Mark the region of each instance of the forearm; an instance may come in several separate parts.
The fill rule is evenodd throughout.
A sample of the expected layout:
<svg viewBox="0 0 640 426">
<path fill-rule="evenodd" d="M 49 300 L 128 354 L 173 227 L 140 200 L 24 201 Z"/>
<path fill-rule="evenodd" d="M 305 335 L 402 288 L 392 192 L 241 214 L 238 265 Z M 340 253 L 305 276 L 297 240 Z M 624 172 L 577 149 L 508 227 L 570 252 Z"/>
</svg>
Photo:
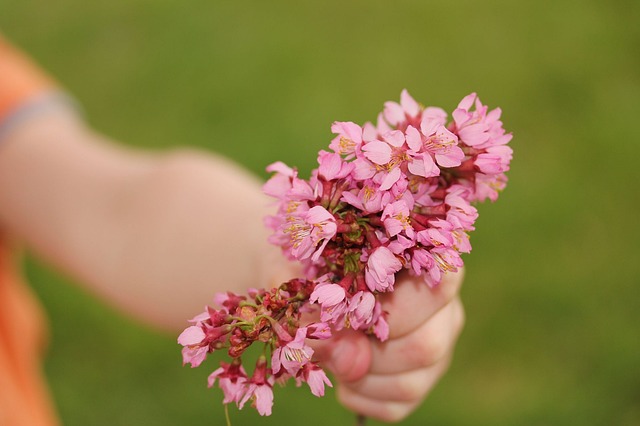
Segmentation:
<svg viewBox="0 0 640 426">
<path fill-rule="evenodd" d="M 111 144 L 84 127 L 73 115 L 60 110 L 14 130 L 0 148 L 0 224 L 22 239 L 35 251 L 132 314 L 159 325 L 176 329 L 183 325 L 185 319 L 201 310 L 215 292 L 227 289 L 240 291 L 250 286 L 265 286 L 276 268 L 273 262 L 264 262 L 267 257 L 279 258 L 279 254 L 267 246 L 261 219 L 266 202 L 261 193 L 258 181 L 227 161 L 197 153 L 140 154 Z"/>
</svg>

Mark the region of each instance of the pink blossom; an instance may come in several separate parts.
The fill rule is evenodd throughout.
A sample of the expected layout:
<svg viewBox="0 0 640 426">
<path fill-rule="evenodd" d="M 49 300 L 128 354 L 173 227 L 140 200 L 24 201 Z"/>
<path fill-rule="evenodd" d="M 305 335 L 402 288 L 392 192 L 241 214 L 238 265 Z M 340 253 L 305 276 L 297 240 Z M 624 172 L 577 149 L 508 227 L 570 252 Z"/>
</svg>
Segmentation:
<svg viewBox="0 0 640 426">
<path fill-rule="evenodd" d="M 183 331 L 177 339 L 179 344 L 183 346 L 182 352 L 183 360 L 183 365 L 190 364 L 192 368 L 199 366 L 204 360 L 209 349 L 209 345 L 206 341 L 206 335 L 201 326 L 190 326 Z"/>
<path fill-rule="evenodd" d="M 401 232 L 404 232 L 407 237 L 411 239 L 414 235 L 414 231 L 409 220 L 409 209 L 405 200 L 401 200 L 387 205 L 384 210 L 381 217 L 388 235 L 391 237 L 395 236 Z"/>
<path fill-rule="evenodd" d="M 234 363 L 228 364 L 221 361 L 221 367 L 215 370 L 208 378 L 208 387 L 213 387 L 217 378 L 219 381 L 219 386 L 222 390 L 224 394 L 224 398 L 223 403 L 228 404 L 226 403 L 234 402 L 239 403 L 243 397 L 247 389 L 247 375 L 244 369 L 238 359 L 234 359 Z"/>
<path fill-rule="evenodd" d="M 453 247 L 460 253 L 470 253 L 471 249 L 471 245 L 469 239 L 469 235 L 463 230 L 455 230 L 451 233 L 454 238 L 454 243 Z"/>
<path fill-rule="evenodd" d="M 443 273 L 452 272 L 456 272 L 459 267 L 463 266 L 463 263 L 458 252 L 452 248 L 433 248 L 430 252 L 433 257 L 435 264 Z M 434 282 L 428 282 L 428 284 L 435 285 L 439 284 L 439 279 L 436 283 L 435 279 Z"/>
<path fill-rule="evenodd" d="M 423 151 L 423 137 L 419 131 L 413 126 L 408 126 L 406 133 L 406 140 L 410 149 L 409 153 L 411 160 L 408 165 L 408 170 L 413 174 L 424 177 L 431 177 L 440 175 L 440 170 L 435 163 L 431 153 L 428 151 Z"/>
<path fill-rule="evenodd" d="M 252 404 L 262 416 L 267 416 L 271 415 L 273 403 L 273 392 L 272 388 L 275 381 L 274 377 L 270 374 L 271 372 L 267 365 L 266 359 L 262 355 L 258 360 L 252 377 L 246 382 L 247 387 L 243 397 L 238 404 L 239 408 L 242 409 L 244 405 L 249 399 L 254 400 Z"/>
<path fill-rule="evenodd" d="M 500 173 L 504 171 L 502 165 L 500 156 L 496 155 L 493 155 L 486 153 L 479 154 L 473 164 L 483 173 L 488 174 L 495 174 Z"/>
<path fill-rule="evenodd" d="M 205 359 L 209 349 L 205 346 L 186 346 L 182 348 L 183 365 L 190 364 L 192 368 L 198 367 Z"/>
<path fill-rule="evenodd" d="M 395 239 L 390 241 L 387 246 L 390 251 L 396 255 L 402 258 L 405 251 L 415 246 L 415 242 L 413 238 L 408 238 L 402 235 L 403 234 L 398 234 Z"/>
<path fill-rule="evenodd" d="M 391 199 L 391 195 L 387 192 L 379 191 L 375 189 L 373 182 L 365 181 L 360 189 L 356 193 L 352 192 L 343 192 L 341 200 L 357 208 L 365 213 L 365 214 L 376 213 L 382 210 L 382 205 L 387 203 Z"/>
<path fill-rule="evenodd" d="M 284 233 L 289 235 L 292 247 L 291 252 L 294 257 L 301 260 L 311 257 L 312 261 L 317 261 L 330 239 L 336 234 L 337 228 L 336 221 L 333 215 L 321 206 L 314 206 L 304 214 L 299 216 L 289 215 Z M 318 244 L 321 246 L 317 248 Z"/>
<path fill-rule="evenodd" d="M 380 302 L 376 301 L 374 309 L 372 321 L 373 323 L 373 331 L 376 336 L 382 342 L 386 341 L 389 336 L 389 326 L 386 317 L 387 313 L 382 309 Z"/>
<path fill-rule="evenodd" d="M 446 220 L 453 224 L 457 228 L 461 228 L 465 230 L 472 230 L 474 229 L 473 225 L 478 216 L 477 210 L 472 206 L 468 200 L 470 195 L 468 191 L 463 188 L 459 187 L 445 196 L 445 202 L 449 207 Z"/>
<path fill-rule="evenodd" d="M 358 181 L 362 181 L 370 179 L 376 174 L 377 170 L 375 164 L 369 161 L 365 158 L 358 158 L 353 162 L 354 168 L 352 175 L 354 179 Z"/>
<path fill-rule="evenodd" d="M 430 221 L 430 225 L 433 225 L 425 230 L 419 232 L 417 238 L 420 243 L 424 245 L 431 245 L 435 247 L 452 247 L 454 243 L 454 238 L 452 234 L 454 227 L 450 222 L 439 219 Z"/>
<path fill-rule="evenodd" d="M 384 112 L 383 112 L 385 120 L 392 126 L 399 127 L 405 122 L 415 120 L 419 115 L 421 111 L 421 107 L 411 96 L 405 88 L 401 93 L 400 104 L 392 101 L 385 102 L 384 107 Z"/>
<path fill-rule="evenodd" d="M 365 280 L 367 285 L 371 291 L 392 291 L 395 280 L 395 273 L 399 271 L 402 267 L 401 263 L 389 249 L 383 246 L 380 246 L 372 252 L 369 256 L 365 270 Z"/>
<path fill-rule="evenodd" d="M 344 155 L 348 158 L 352 158 L 355 153 L 359 148 L 362 143 L 362 137 L 363 131 L 361 127 L 352 122 L 334 122 L 331 128 L 331 131 L 338 136 L 332 140 L 329 146 L 333 151 L 340 155 Z"/>
<path fill-rule="evenodd" d="M 283 163 L 279 161 L 270 165 L 266 168 L 267 172 L 276 172 L 263 186 L 263 192 L 268 195 L 282 200 L 291 187 L 291 178 L 295 175 L 295 171 Z"/>
<path fill-rule="evenodd" d="M 433 258 L 426 249 L 417 248 L 412 251 L 411 258 L 411 264 L 412 270 L 415 274 L 415 275 L 419 276 L 425 271 L 431 270 L 435 266 L 435 262 Z M 437 273 L 438 274 L 434 277 L 431 278 L 439 281 L 440 277 L 439 269 L 436 269 Z"/>
<path fill-rule="evenodd" d="M 307 332 L 307 327 L 302 327 L 297 330 L 295 338 L 291 341 L 282 346 L 278 347 L 273 353 L 271 363 L 274 374 L 278 374 L 282 367 L 290 376 L 295 376 L 300 369 L 311 360 L 314 350 L 305 344 L 305 340 Z"/>
<path fill-rule="evenodd" d="M 443 167 L 455 167 L 460 165 L 465 155 L 458 145 L 458 137 L 437 121 L 424 118 L 420 126 L 421 133 L 424 137 L 423 142 L 424 149 L 434 155 L 437 164 Z"/>
<path fill-rule="evenodd" d="M 310 303 L 319 303 L 321 306 L 321 320 L 326 322 L 335 323 L 341 320 L 341 319 L 346 312 L 347 307 L 346 292 L 343 287 L 337 284 L 329 283 L 319 283 L 316 287 L 310 297 Z"/>
<path fill-rule="evenodd" d="M 318 170 L 318 174 L 324 178 L 327 181 L 342 179 L 350 175 L 354 167 L 353 163 L 344 161 L 339 154 L 334 154 L 321 150 L 318 156 L 318 161 L 319 165 Z"/>
<path fill-rule="evenodd" d="M 501 110 L 498 108 L 488 112 L 487 106 L 483 105 L 475 93 L 471 93 L 462 100 L 453 114 L 454 121 L 453 126 L 454 130 L 459 136 L 462 142 L 477 149 L 486 149 L 495 146 L 503 146 L 511 140 L 512 135 L 505 133 L 500 120 Z M 471 111 L 472 106 L 475 106 L 475 110 Z"/>
<path fill-rule="evenodd" d="M 378 140 L 374 140 L 364 145 L 362 149 L 365 157 L 374 163 L 378 165 L 384 165 L 388 163 L 391 159 L 392 150 L 390 146 L 386 143 Z"/>
<path fill-rule="evenodd" d="M 323 370 L 319 366 L 314 363 L 309 363 L 305 365 L 302 371 L 302 381 L 304 381 L 308 384 L 311 391 L 314 396 L 320 397 L 324 396 L 325 390 L 325 384 L 330 387 L 334 387 L 328 378 Z"/>
<path fill-rule="evenodd" d="M 189 346 L 199 344 L 204 340 L 206 336 L 204 332 L 200 326 L 190 326 L 181 333 L 178 338 L 178 343 L 184 346 Z"/>
<path fill-rule="evenodd" d="M 473 201 L 483 201 L 488 198 L 492 201 L 496 201 L 499 195 L 499 192 L 503 190 L 506 186 L 508 179 L 505 174 L 502 174 L 491 176 L 481 174 L 477 174 L 475 180 Z"/>
<path fill-rule="evenodd" d="M 356 330 L 364 328 L 364 326 L 370 323 L 372 319 L 375 302 L 375 298 L 372 293 L 365 291 L 358 291 L 350 300 L 348 310 L 349 311 L 348 316 L 351 327 Z"/>
<path fill-rule="evenodd" d="M 332 336 L 331 328 L 329 324 L 325 322 L 319 322 L 315 323 L 312 323 L 307 326 L 307 338 L 311 339 L 326 340 Z"/>
</svg>

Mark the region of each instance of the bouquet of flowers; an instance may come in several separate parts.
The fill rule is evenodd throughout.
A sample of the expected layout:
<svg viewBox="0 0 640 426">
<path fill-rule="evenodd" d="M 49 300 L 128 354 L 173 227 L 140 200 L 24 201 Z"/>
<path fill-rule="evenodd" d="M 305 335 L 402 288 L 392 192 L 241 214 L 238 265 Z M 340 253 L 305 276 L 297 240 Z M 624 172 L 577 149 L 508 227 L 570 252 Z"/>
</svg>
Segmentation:
<svg viewBox="0 0 640 426">
<path fill-rule="evenodd" d="M 313 357 L 314 351 L 307 343 L 308 339 L 329 339 L 335 331 L 350 328 L 386 341 L 389 332 L 386 315 L 377 295 L 393 291 L 396 274 L 403 270 L 422 278 L 427 286 L 438 286 L 444 273 L 457 271 L 463 264 L 460 254 L 470 252 L 469 232 L 473 230 L 478 214 L 473 204 L 488 199 L 495 201 L 506 184 L 512 150 L 507 144 L 513 136 L 502 128 L 500 108 L 489 110 L 474 93 L 463 98 L 450 119 L 442 108 L 421 106 L 404 90 L 399 103 L 387 102 L 375 123 L 334 122 L 330 130 L 336 135 L 329 145 L 330 151 L 319 151 L 318 166 L 307 180 L 300 178 L 296 170 L 278 161 L 266 169 L 274 174 L 264 186 L 264 192 L 276 200 L 277 212 L 264 221 L 273 232 L 269 242 L 281 247 L 286 258 L 302 263 L 305 277 L 297 277 L 271 289 L 250 289 L 247 295 L 229 293 L 214 296 L 215 308 L 209 307 L 191 320 L 191 324 L 178 338 L 185 364 L 198 367 L 210 352 L 225 349 L 232 360 L 222 363 L 209 377 L 209 388 L 217 382 L 224 394 L 223 404 L 236 403 L 241 409 L 249 400 L 261 415 L 270 415 L 273 403 L 273 384 L 293 379 L 299 385 L 306 382 L 314 396 L 322 396 L 331 382 Z M 246 373 L 241 356 L 249 346 L 259 342 L 264 346 L 251 376 Z M 302 314 L 319 311 L 319 319 L 310 323 L 302 323 Z"/>
</svg>

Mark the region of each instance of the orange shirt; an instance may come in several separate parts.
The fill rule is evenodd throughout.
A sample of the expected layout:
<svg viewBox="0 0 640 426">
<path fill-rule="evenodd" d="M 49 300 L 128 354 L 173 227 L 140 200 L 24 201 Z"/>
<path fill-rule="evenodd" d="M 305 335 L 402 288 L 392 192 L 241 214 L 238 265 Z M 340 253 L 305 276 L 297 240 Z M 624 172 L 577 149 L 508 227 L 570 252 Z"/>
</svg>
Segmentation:
<svg viewBox="0 0 640 426">
<path fill-rule="evenodd" d="M 0 233 L 0 426 L 52 426 L 59 425 L 41 373 L 41 355 L 45 339 L 45 321 L 40 307 L 29 289 L 21 279 L 16 269 L 7 239 Z M 55 87 L 51 80 L 35 66 L 23 55 L 12 47 L 0 35 L 0 126 L 11 118 L 11 114 L 30 101 Z M 0 139 L 0 156 L 2 152 Z"/>
</svg>

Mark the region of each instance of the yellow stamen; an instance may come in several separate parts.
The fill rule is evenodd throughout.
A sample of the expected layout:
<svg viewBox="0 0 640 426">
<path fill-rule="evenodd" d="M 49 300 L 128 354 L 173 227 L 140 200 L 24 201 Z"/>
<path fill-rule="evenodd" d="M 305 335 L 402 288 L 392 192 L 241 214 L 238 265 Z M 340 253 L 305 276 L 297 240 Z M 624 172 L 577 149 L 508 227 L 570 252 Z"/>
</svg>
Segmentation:
<svg viewBox="0 0 640 426">
<path fill-rule="evenodd" d="M 339 144 L 340 154 L 346 154 L 352 151 L 356 145 L 354 141 L 343 136 L 340 139 Z"/>
</svg>

